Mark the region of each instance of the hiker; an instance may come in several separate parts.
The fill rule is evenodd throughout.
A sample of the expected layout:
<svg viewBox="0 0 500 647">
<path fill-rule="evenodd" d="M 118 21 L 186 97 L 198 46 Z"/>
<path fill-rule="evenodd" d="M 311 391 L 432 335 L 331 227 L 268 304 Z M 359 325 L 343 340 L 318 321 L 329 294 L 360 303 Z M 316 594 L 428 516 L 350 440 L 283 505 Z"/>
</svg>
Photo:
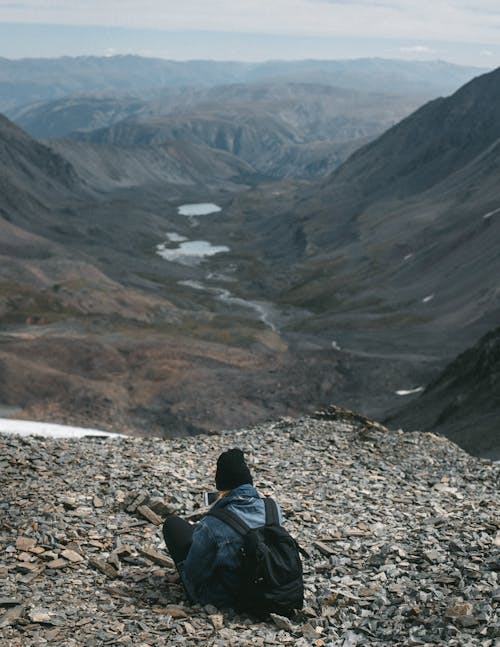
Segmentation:
<svg viewBox="0 0 500 647">
<path fill-rule="evenodd" d="M 280 610 L 284 613 L 291 609 L 280 608 L 281 591 L 271 591 L 273 609 L 261 608 L 268 593 L 261 588 L 257 602 L 248 599 L 255 585 L 246 581 L 245 566 L 253 568 L 246 538 L 265 531 L 272 542 L 274 535 L 279 535 L 281 544 L 293 542 L 292 552 L 297 550 L 295 542 L 281 526 L 282 516 L 280 508 L 272 499 L 261 499 L 253 485 L 253 480 L 242 451 L 235 447 L 223 453 L 218 457 L 215 482 L 220 496 L 204 517 L 194 526 L 175 515 L 169 515 L 164 522 L 163 532 L 167 548 L 176 564 L 186 591 L 192 601 L 203 605 L 211 604 L 220 608 L 255 611 Z M 302 607 L 302 567 L 298 556 L 292 555 L 292 570 L 300 569 L 300 579 L 291 596 L 287 593 L 285 608 L 293 604 L 297 609 Z M 279 556 L 279 567 L 283 572 L 288 568 L 289 554 Z M 271 577 L 275 588 L 280 586 L 280 575 Z M 297 578 L 295 572 L 290 576 L 285 572 L 286 581 Z M 291 585 L 287 583 L 283 590 L 289 591 Z M 248 553 L 245 558 L 242 549 Z M 290 547 L 284 549 L 290 553 Z M 284 543 L 282 536 L 287 536 Z M 301 590 L 296 593 L 297 586 Z M 263 530 L 251 531 L 256 528 Z"/>
</svg>

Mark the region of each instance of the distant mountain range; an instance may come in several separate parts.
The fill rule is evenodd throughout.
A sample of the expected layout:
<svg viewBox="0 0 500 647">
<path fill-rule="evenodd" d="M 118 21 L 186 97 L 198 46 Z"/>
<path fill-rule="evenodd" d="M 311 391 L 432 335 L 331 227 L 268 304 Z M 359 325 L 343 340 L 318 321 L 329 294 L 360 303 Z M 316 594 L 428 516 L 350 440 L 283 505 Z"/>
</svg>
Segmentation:
<svg viewBox="0 0 500 647">
<path fill-rule="evenodd" d="M 11 119 L 37 139 L 50 139 L 68 137 L 98 144 L 130 147 L 188 143 L 229 153 L 249 165 L 249 175 L 272 179 L 294 178 L 317 179 L 331 172 L 358 148 L 403 118 L 429 98 L 450 93 L 479 70 L 439 62 L 423 63 L 376 59 L 345 61 L 315 61 L 248 63 L 175 62 L 133 57 L 90 58 L 0 61 L 0 106 Z M 28 101 L 29 87 L 34 92 Z M 205 150 L 208 159 L 214 154 Z"/>
<path fill-rule="evenodd" d="M 368 59 L 332 61 L 310 61 L 251 63 L 200 61 L 181 62 L 130 56 L 66 58 L 54 59 L 26 59 L 16 60 L 0 59 L 0 111 L 4 112 L 38 101 L 48 101 L 81 93 L 115 93 L 134 95 L 141 98 L 158 96 L 167 88 L 187 86 L 210 86 L 240 83 L 282 82 L 327 84 L 349 89 L 406 95 L 411 94 L 429 98 L 437 95 L 450 93 L 482 70 L 474 68 L 458 66 L 443 62 L 409 62 L 386 59 Z"/>
<path fill-rule="evenodd" d="M 94 100 L 93 110 L 86 121 L 74 99 L 38 106 L 18 114 L 17 121 L 37 136 L 65 135 L 70 139 L 102 146 L 110 145 L 123 148 L 152 147 L 188 144 L 205 148 L 207 157 L 213 156 L 215 151 L 223 151 L 246 163 L 258 175 L 269 178 L 283 178 L 290 177 L 317 178 L 334 169 L 357 148 L 405 115 L 415 106 L 415 99 L 363 93 L 309 84 L 286 84 L 282 85 L 237 85 L 218 87 L 205 92 L 190 93 L 156 102 L 131 103 L 128 118 L 122 119 L 123 102 L 107 115 L 110 125 L 104 128 L 91 128 L 103 118 L 102 101 Z M 61 129 L 71 123 L 76 127 L 71 134 Z"/>
</svg>

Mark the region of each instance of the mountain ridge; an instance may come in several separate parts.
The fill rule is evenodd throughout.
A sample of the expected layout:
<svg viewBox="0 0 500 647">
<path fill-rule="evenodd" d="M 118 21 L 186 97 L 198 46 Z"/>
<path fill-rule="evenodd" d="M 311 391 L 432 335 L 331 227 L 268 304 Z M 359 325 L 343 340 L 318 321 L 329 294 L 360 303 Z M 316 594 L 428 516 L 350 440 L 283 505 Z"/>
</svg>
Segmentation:
<svg viewBox="0 0 500 647">
<path fill-rule="evenodd" d="M 18 60 L 0 59 L 0 112 L 40 100 L 48 100 L 81 92 L 117 90 L 122 93 L 138 92 L 155 96 L 162 86 L 217 85 L 241 81 L 248 82 L 296 80 L 310 80 L 340 84 L 344 87 L 367 88 L 375 91 L 392 89 L 396 87 L 428 96 L 438 93 L 451 91 L 482 70 L 436 61 L 428 63 L 415 61 L 408 62 L 389 59 L 361 59 L 349 61 L 272 61 L 265 63 L 249 63 L 206 61 L 176 61 L 143 58 L 136 56 L 115 56 L 111 57 L 64 57 L 57 59 L 22 59 Z"/>
<path fill-rule="evenodd" d="M 61 204 L 69 199 L 77 200 L 84 188 L 79 182 L 75 171 L 69 162 L 43 144 L 33 140 L 19 128 L 2 115 L 0 115 L 0 170 L 2 177 L 2 203 L 0 207 L 0 215 L 5 219 L 13 221 L 15 216 L 17 221 L 12 224 L 33 223 L 37 220 L 33 215 L 37 212 L 47 213 L 56 194 Z"/>
<path fill-rule="evenodd" d="M 417 178 L 416 185 L 406 190 L 420 192 L 441 181 L 443 177 L 439 172 L 441 158 L 451 157 L 450 163 L 442 168 L 445 177 L 463 167 L 500 136 L 499 102 L 500 92 L 500 68 L 491 72 L 475 78 L 449 97 L 436 99 L 429 102 L 391 128 L 379 138 L 353 155 L 347 168 L 349 172 L 367 177 L 368 164 L 360 170 L 356 168 L 356 164 L 375 149 L 390 149 L 392 154 L 378 157 L 388 161 L 377 167 L 372 166 L 375 176 L 372 182 L 378 186 L 377 174 L 385 174 L 389 172 L 397 180 L 398 176 L 403 179 L 429 162 L 433 164 L 428 180 Z M 323 187 L 335 181 L 346 182 L 346 166 L 342 165 L 330 178 L 324 180 Z M 396 160 L 405 159 L 404 150 L 410 147 L 413 149 L 408 164 L 396 165 L 397 171 L 392 170 Z M 403 189 L 402 197 L 412 195 Z M 432 141 L 432 147 L 428 146 L 427 141 Z M 461 150 L 466 157 L 460 155 Z"/>
<path fill-rule="evenodd" d="M 0 602 L 0 635 L 6 647 L 72 638 L 83 646 L 103 641 L 164 646 L 177 643 L 201 644 L 294 645 L 305 647 L 320 642 L 336 646 L 374 644 L 384 647 L 414 642 L 482 647 L 494 644 L 498 629 L 500 534 L 497 489 L 500 465 L 469 456 L 450 441 L 431 434 L 393 432 L 365 425 L 359 418 L 330 413 L 316 418 L 284 418 L 256 427 L 182 439 L 122 438 L 73 440 L 0 435 L 2 449 L 0 479 L 3 494 L 0 506 L 3 524 L 0 539 L 6 593 Z M 289 619 L 274 615 L 265 623 L 235 612 L 189 604 L 161 538 L 161 523 L 166 514 L 175 513 L 196 522 L 204 512 L 202 492 L 212 488 L 217 455 L 235 445 L 243 450 L 259 493 L 275 497 L 282 507 L 285 526 L 304 549 L 305 609 Z"/>
<path fill-rule="evenodd" d="M 477 92 L 476 105 L 480 105 L 484 87 L 494 86 L 493 97 L 500 89 L 500 69 L 475 81 L 452 97 L 427 104 L 371 143 L 360 149 L 318 185 L 299 186 L 282 207 L 274 200 L 275 217 L 269 224 L 249 215 L 248 220 L 263 248 L 272 228 L 274 234 L 287 240 L 285 231 L 296 226 L 304 242 L 295 259 L 296 267 L 306 274 L 300 291 L 305 296 L 293 302 L 307 306 L 307 272 L 323 272 L 322 265 L 338 264 L 334 281 L 377 292 L 370 282 L 375 271 L 379 282 L 386 282 L 393 291 L 392 298 L 403 289 L 400 301 L 407 300 L 410 275 L 415 297 L 425 298 L 440 289 L 450 291 L 437 274 L 425 286 L 421 274 L 412 271 L 416 264 L 425 272 L 424 266 L 435 261 L 448 265 L 447 273 L 452 280 L 452 272 L 460 272 L 460 264 L 455 260 L 460 253 L 472 264 L 480 246 L 484 251 L 484 268 L 478 267 L 476 282 L 480 293 L 487 285 L 494 298 L 496 288 L 494 277 L 498 258 L 494 250 L 498 221 L 493 217 L 484 218 L 500 204 L 495 178 L 500 164 L 497 130 L 500 134 L 500 113 L 495 102 L 477 126 L 482 134 L 480 144 L 475 140 L 468 146 L 461 143 L 470 141 L 465 125 L 458 134 L 456 151 L 437 179 L 434 170 L 441 160 L 439 151 L 450 149 L 447 145 L 437 144 L 437 155 L 431 138 L 421 143 L 422 153 L 406 145 L 406 137 L 417 139 L 415 124 L 424 131 L 433 132 L 427 122 L 433 121 L 433 129 L 442 132 L 433 120 L 435 111 L 468 102 L 471 91 Z M 252 208 L 244 195 L 235 200 L 235 215 L 242 211 Z M 324 310 L 329 306 L 327 274 L 324 281 Z M 271 247 L 265 257 L 271 265 L 279 266 L 278 254 L 273 261 Z M 405 155 L 394 154 L 395 140 L 401 149 L 410 148 Z M 475 112 L 468 111 L 465 118 L 466 123 L 474 118 Z M 314 299 L 319 308 L 322 295 L 321 290 Z M 493 297 L 491 307 L 491 318 L 497 306 Z M 452 137 L 453 128 L 448 135 L 443 135 L 443 142 Z M 409 176 L 404 167 L 413 169 Z M 299 204 L 294 213 L 292 204 Z M 489 125 L 494 117 L 494 127 Z M 292 283 L 291 290 L 297 292 Z"/>
<path fill-rule="evenodd" d="M 268 84 L 235 84 L 182 93 L 170 92 L 167 96 L 151 101 L 72 98 L 28 108 L 9 115 L 34 136 L 46 138 L 60 137 L 95 144 L 127 147 L 140 146 L 194 145 L 207 147 L 207 156 L 212 155 L 212 151 L 223 151 L 251 166 L 258 175 L 270 178 L 299 177 L 314 180 L 335 168 L 354 150 L 392 124 L 421 103 L 416 98 L 376 93 L 365 93 L 317 84 Z"/>
<path fill-rule="evenodd" d="M 276 198 L 264 187 L 236 197 L 230 210 L 235 221 L 254 235 L 241 242 L 241 250 L 260 248 L 263 268 L 258 274 L 269 298 L 313 311 L 315 316 L 301 322 L 301 327 L 328 344 L 334 343 L 347 353 L 388 362 L 390 357 L 406 357 L 409 369 L 407 391 L 436 379 L 450 361 L 499 324 L 500 304 L 498 289 L 500 231 L 498 177 L 500 166 L 500 113 L 496 99 L 500 91 L 500 69 L 474 80 L 447 99 L 434 100 L 355 153 L 321 183 L 280 186 Z M 361 392 L 357 401 L 346 404 L 367 414 L 384 416 L 365 406 Z M 479 406 L 469 419 L 470 438 L 481 412 Z M 488 425 L 484 432 L 495 446 L 495 426 Z M 258 215 L 263 210 L 274 217 L 264 219 Z M 424 373 L 412 373 L 418 364 Z M 271 241 L 279 239 L 282 245 L 276 247 Z M 252 281 L 258 270 L 252 267 Z M 391 408 L 398 407 L 395 397 Z"/>
</svg>

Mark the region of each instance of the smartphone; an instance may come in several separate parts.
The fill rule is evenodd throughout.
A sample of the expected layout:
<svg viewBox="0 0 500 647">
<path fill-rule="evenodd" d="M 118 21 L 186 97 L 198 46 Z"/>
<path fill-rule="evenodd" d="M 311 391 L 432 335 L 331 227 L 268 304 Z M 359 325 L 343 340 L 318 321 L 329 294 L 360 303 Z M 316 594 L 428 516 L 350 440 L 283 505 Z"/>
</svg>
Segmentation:
<svg viewBox="0 0 500 647">
<path fill-rule="evenodd" d="M 220 491 L 213 491 L 211 492 L 205 492 L 204 495 L 204 502 L 205 506 L 210 506 L 218 499 L 220 495 Z"/>
</svg>

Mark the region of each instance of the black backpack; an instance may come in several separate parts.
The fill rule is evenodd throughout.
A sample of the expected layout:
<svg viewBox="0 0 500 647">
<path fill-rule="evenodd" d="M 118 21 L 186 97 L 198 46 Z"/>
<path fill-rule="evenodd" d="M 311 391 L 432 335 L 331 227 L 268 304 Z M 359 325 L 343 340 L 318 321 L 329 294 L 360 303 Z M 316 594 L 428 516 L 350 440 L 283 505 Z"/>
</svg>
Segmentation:
<svg viewBox="0 0 500 647">
<path fill-rule="evenodd" d="M 265 525 L 257 528 L 251 528 L 236 514 L 224 508 L 219 508 L 207 513 L 226 523 L 243 537 L 241 569 L 241 585 L 236 603 L 237 610 L 247 612 L 263 618 L 271 612 L 286 616 L 302 608 L 304 591 L 303 580 L 303 573 L 298 544 L 279 523 L 278 508 L 271 498 L 264 498 L 265 510 Z"/>
</svg>

